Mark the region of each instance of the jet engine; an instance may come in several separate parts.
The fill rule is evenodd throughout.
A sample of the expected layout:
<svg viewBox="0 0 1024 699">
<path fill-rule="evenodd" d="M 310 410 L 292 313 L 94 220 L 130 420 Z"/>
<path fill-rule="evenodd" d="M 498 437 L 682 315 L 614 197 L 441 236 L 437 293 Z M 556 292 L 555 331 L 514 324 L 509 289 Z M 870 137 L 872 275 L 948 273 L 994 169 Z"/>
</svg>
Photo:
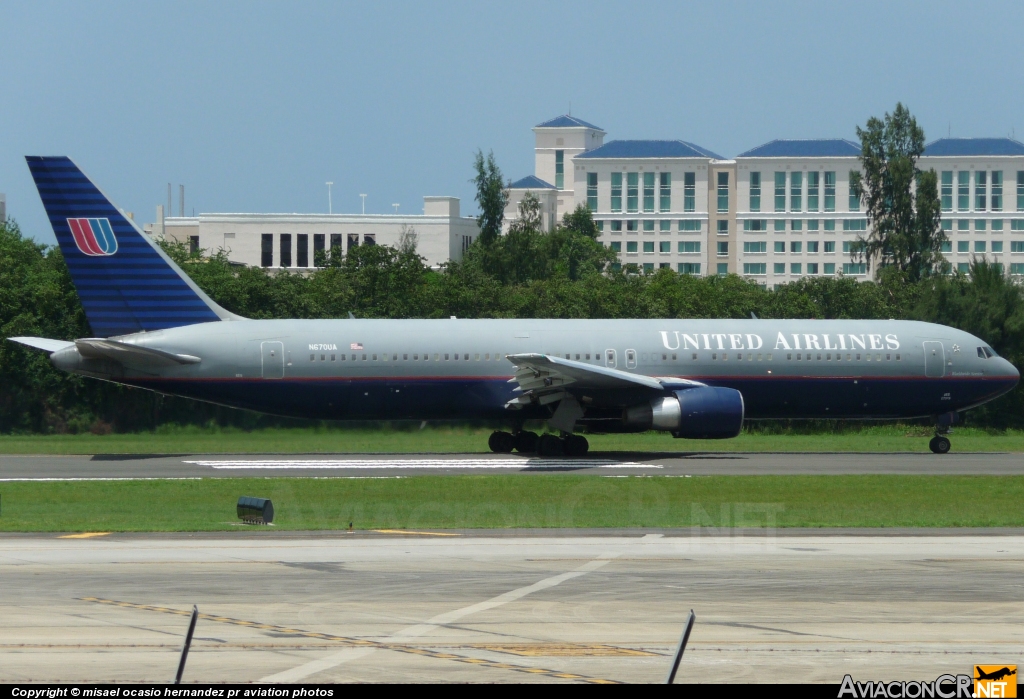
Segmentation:
<svg viewBox="0 0 1024 699">
<path fill-rule="evenodd" d="M 692 388 L 672 392 L 672 395 L 656 398 L 646 403 L 629 407 L 625 410 L 624 421 L 627 426 L 643 429 L 669 431 L 677 438 L 704 439 L 721 439 L 737 437 L 741 430 L 744 416 L 744 404 L 742 394 L 738 391 L 730 388 L 707 386 L 696 386 Z"/>
</svg>

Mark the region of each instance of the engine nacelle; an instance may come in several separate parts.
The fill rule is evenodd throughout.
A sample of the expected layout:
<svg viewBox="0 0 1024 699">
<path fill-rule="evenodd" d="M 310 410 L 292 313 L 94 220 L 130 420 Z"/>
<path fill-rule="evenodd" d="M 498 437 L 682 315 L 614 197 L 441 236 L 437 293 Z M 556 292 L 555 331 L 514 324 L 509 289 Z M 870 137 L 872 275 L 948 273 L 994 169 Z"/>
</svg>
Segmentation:
<svg viewBox="0 0 1024 699">
<path fill-rule="evenodd" d="M 669 431 L 677 438 L 704 439 L 722 439 L 736 437 L 741 432 L 744 416 L 744 404 L 741 392 L 729 388 L 706 386 L 697 386 L 692 388 L 673 392 L 673 395 L 653 399 L 648 403 L 626 408 L 624 419 L 626 425 L 646 429 Z"/>
</svg>

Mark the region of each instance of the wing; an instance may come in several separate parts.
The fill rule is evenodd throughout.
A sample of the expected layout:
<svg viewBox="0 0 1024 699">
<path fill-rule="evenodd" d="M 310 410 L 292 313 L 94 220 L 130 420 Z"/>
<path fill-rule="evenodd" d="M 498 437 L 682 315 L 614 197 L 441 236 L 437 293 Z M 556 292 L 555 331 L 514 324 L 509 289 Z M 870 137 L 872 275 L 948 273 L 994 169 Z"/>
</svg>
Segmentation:
<svg viewBox="0 0 1024 699">
<path fill-rule="evenodd" d="M 51 354 L 62 349 L 73 346 L 73 342 L 45 338 L 29 337 L 12 337 L 8 340 L 36 349 L 44 351 Z"/>
<path fill-rule="evenodd" d="M 605 403 L 618 403 L 616 396 L 623 397 L 622 403 L 628 402 L 639 394 L 652 396 L 663 393 L 667 390 L 703 385 L 698 382 L 672 377 L 653 377 L 628 372 L 608 367 L 546 355 L 530 353 L 506 356 L 516 367 L 515 377 L 509 382 L 518 384 L 517 390 L 522 394 L 507 403 L 505 407 L 517 409 L 531 403 L 546 404 L 561 400 L 567 393 L 578 398 L 595 395 L 605 396 Z"/>
</svg>

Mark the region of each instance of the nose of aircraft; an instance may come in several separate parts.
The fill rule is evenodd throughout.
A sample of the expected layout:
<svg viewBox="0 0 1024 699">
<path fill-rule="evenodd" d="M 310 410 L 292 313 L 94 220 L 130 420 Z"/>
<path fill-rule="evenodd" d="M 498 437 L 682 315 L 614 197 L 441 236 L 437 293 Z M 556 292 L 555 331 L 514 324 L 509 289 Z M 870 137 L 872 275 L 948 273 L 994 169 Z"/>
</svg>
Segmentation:
<svg viewBox="0 0 1024 699">
<path fill-rule="evenodd" d="M 1013 380 L 1014 384 L 1018 382 L 1020 377 L 1020 373 L 1018 369 L 1011 363 L 1007 360 L 1003 359 L 1002 360 L 1005 366 L 1005 371 L 1007 379 Z"/>
</svg>

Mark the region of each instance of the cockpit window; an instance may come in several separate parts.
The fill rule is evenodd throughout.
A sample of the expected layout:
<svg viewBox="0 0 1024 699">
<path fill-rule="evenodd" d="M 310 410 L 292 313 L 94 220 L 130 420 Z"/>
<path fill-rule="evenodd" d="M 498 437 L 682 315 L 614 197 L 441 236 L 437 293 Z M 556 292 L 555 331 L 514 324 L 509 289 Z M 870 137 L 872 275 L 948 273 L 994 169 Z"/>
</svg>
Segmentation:
<svg viewBox="0 0 1024 699">
<path fill-rule="evenodd" d="M 978 347 L 977 350 L 978 357 L 985 359 L 994 357 L 998 356 L 990 347 L 985 346 L 981 347 Z"/>
<path fill-rule="evenodd" d="M 978 357 L 983 359 L 987 358 L 982 347 L 977 347 L 977 353 Z"/>
</svg>

